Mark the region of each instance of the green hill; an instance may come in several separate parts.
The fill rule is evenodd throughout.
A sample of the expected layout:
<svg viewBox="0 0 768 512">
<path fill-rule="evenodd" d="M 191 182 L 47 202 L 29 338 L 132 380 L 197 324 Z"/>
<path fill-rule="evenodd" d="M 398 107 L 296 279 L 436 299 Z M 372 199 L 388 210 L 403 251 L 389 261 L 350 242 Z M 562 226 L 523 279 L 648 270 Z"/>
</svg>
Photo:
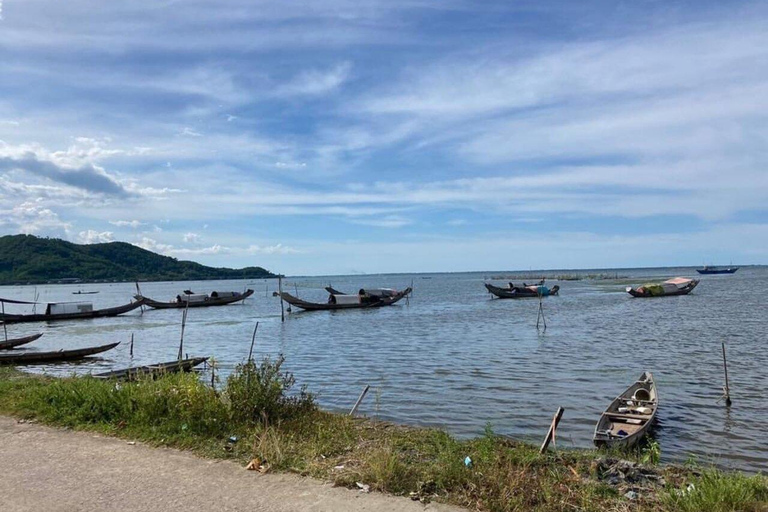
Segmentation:
<svg viewBox="0 0 768 512">
<path fill-rule="evenodd" d="M 80 245 L 57 239 L 41 238 L 29 235 L 0 236 L 0 284 L 23 283 L 41 283 L 75 279 L 83 281 L 136 281 L 234 279 L 276 277 L 272 273 L 260 267 L 248 267 L 241 269 L 216 268 L 189 261 L 180 261 L 174 258 L 160 255 L 124 242 Z"/>
</svg>

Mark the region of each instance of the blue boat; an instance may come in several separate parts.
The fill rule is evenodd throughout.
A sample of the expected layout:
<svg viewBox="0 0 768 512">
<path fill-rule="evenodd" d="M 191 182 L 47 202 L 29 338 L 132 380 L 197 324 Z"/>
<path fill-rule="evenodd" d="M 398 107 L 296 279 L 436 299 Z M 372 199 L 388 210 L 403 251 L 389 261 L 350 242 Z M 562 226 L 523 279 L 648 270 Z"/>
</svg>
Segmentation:
<svg viewBox="0 0 768 512">
<path fill-rule="evenodd" d="M 725 268 L 706 266 L 702 269 L 697 269 L 698 274 L 732 274 L 736 272 L 740 267 L 729 267 Z"/>
</svg>

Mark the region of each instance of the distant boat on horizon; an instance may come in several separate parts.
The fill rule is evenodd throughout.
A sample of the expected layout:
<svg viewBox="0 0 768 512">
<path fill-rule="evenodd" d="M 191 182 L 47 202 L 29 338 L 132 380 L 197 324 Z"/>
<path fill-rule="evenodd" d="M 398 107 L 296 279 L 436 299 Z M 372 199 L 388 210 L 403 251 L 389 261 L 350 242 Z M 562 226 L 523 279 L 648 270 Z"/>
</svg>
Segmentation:
<svg viewBox="0 0 768 512">
<path fill-rule="evenodd" d="M 698 274 L 732 274 L 736 272 L 740 267 L 723 267 L 707 266 L 702 269 L 697 269 Z"/>
</svg>

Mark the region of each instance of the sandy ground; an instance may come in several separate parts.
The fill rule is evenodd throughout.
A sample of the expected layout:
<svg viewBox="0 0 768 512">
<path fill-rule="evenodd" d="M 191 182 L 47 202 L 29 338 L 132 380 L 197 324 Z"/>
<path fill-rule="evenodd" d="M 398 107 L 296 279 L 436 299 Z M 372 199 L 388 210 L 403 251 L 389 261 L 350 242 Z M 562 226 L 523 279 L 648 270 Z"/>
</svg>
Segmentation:
<svg viewBox="0 0 768 512">
<path fill-rule="evenodd" d="M 319 481 L 294 475 L 262 474 L 245 470 L 234 462 L 205 460 L 177 450 L 151 448 L 137 443 L 133 446 L 124 440 L 85 433 L 54 429 L 36 424 L 20 423 L 15 419 L 0 416 L 0 510 L 5 512 L 30 511 L 159 511 L 163 512 L 258 511 L 278 512 L 289 511 L 436 511 L 455 512 L 461 509 L 432 504 L 426 506 L 408 499 L 333 487 Z"/>
</svg>

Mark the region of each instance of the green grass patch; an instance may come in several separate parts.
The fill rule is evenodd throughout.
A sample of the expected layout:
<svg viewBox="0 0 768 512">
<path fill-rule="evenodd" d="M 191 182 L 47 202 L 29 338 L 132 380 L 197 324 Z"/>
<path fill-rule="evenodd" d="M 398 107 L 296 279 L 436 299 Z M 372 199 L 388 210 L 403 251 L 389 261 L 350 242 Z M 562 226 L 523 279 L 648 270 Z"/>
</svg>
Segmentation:
<svg viewBox="0 0 768 512">
<path fill-rule="evenodd" d="M 360 481 L 378 491 L 407 496 L 424 501 L 437 500 L 486 511 L 736 511 L 767 511 L 768 485 L 767 478 L 713 470 L 657 469 L 668 485 L 639 488 L 636 500 L 625 498 L 626 487 L 606 484 L 596 467 L 596 459 L 606 455 L 595 451 L 567 450 L 540 456 L 537 447 L 498 436 L 488 427 L 484 435 L 472 440 L 459 440 L 440 430 L 414 428 L 320 411 L 305 389 L 295 390 L 293 376 L 281 370 L 282 358 L 240 365 L 218 393 L 193 374 L 169 375 L 160 379 L 117 384 L 88 377 L 55 378 L 27 375 L 11 369 L 0 369 L 0 412 L 56 425 L 95 431 L 190 450 L 209 457 L 234 458 L 244 463 L 254 458 L 272 471 L 288 471 L 319 478 L 353 488 Z M 659 457 L 658 445 L 651 444 L 649 449 L 635 454 L 634 459 L 651 463 Z"/>
</svg>

